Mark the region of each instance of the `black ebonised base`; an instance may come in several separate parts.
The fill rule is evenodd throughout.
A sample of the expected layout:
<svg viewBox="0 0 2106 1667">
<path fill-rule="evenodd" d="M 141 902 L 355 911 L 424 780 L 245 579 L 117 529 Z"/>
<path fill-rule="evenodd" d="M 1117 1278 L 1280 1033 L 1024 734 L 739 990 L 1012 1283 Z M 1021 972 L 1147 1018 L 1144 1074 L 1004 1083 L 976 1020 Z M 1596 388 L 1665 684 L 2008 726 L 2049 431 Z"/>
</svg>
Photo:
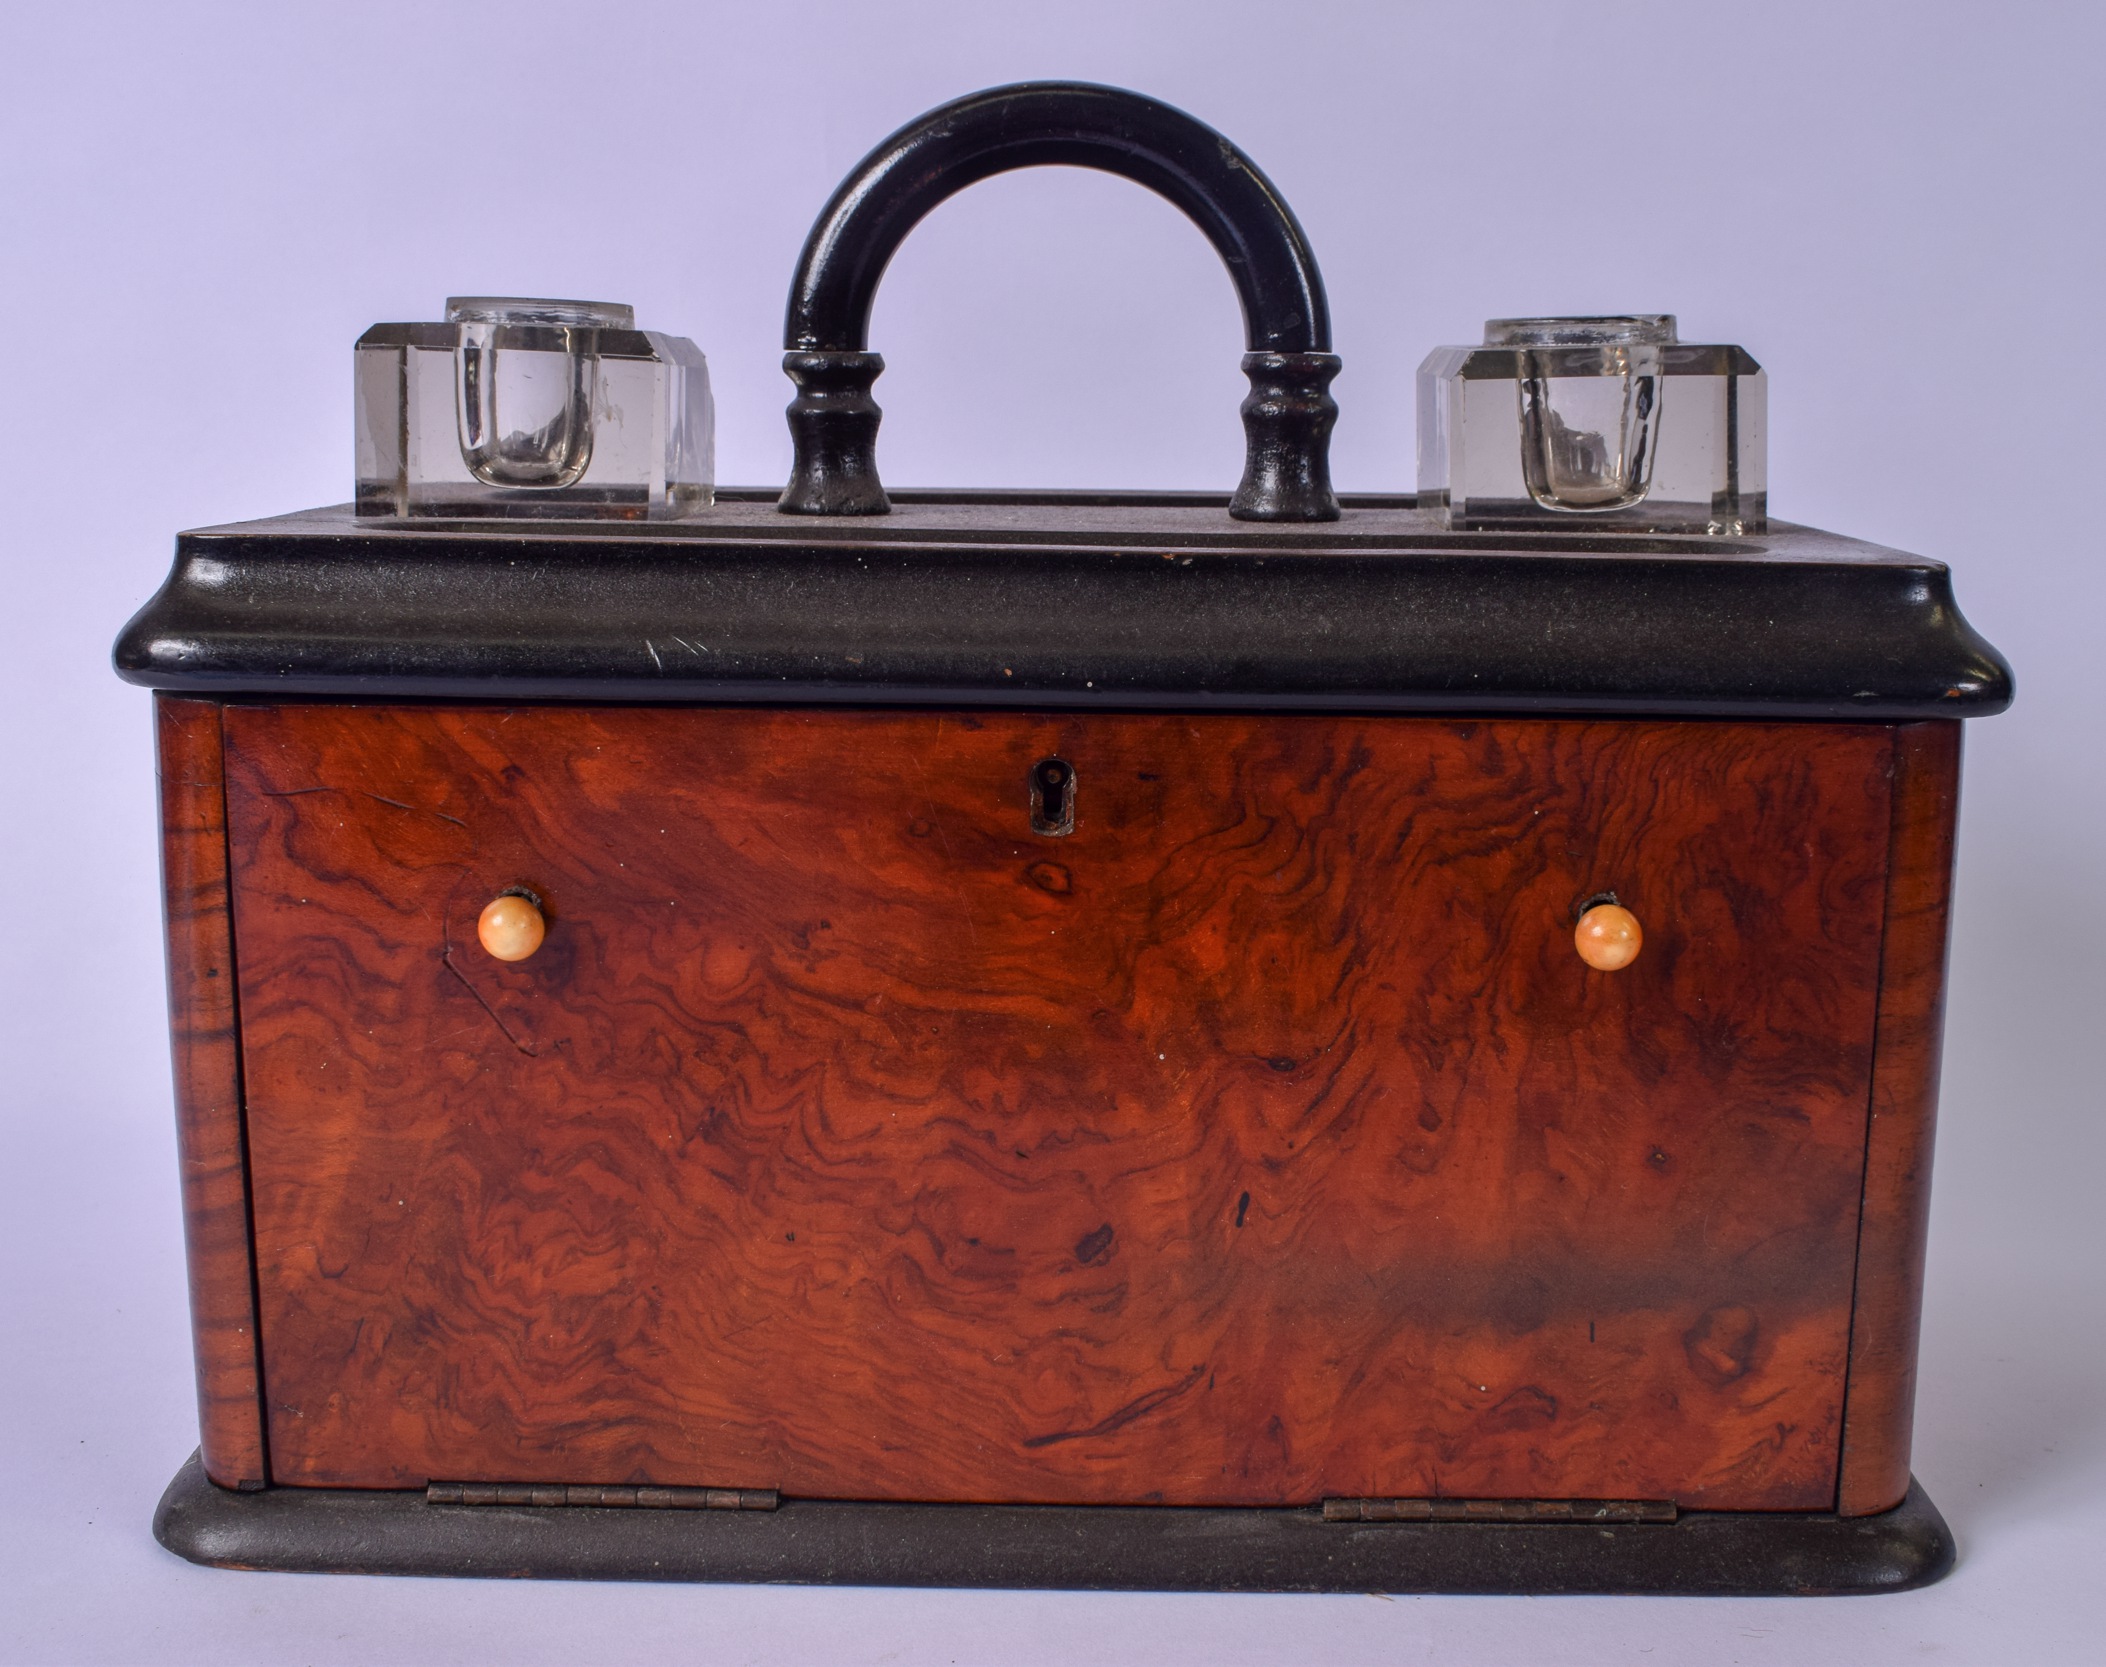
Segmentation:
<svg viewBox="0 0 2106 1667">
<path fill-rule="evenodd" d="M 1938 1580 L 1954 1566 L 1952 1535 L 1918 1484 L 1895 1510 L 1869 1518 L 1769 1513 L 1687 1513 L 1673 1524 L 1327 1523 L 1316 1510 L 880 1504 L 791 1500 L 773 1512 L 434 1505 L 421 1493 L 283 1488 L 236 1494 L 211 1484 L 194 1454 L 173 1479 L 154 1517 L 154 1535 L 165 1547 L 194 1562 L 247 1569 L 413 1575 L 1064 1589 L 1540 1594 L 1824 1595 L 1908 1590 Z"/>
</svg>

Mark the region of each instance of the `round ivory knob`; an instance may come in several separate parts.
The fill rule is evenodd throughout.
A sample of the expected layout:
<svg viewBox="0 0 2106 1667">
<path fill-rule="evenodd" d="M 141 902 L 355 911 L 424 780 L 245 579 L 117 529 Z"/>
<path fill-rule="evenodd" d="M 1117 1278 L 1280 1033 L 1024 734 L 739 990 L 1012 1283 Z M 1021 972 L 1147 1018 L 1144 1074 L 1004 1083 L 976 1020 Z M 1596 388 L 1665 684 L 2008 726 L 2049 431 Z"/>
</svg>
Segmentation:
<svg viewBox="0 0 2106 1667">
<path fill-rule="evenodd" d="M 1602 971 L 1617 971 L 1636 960 L 1642 946 L 1643 934 L 1637 918 L 1628 910 L 1614 903 L 1600 903 L 1589 909 L 1581 916 L 1575 931 L 1575 944 L 1579 955 L 1589 966 Z"/>
<path fill-rule="evenodd" d="M 528 898 L 514 894 L 506 894 L 493 899 L 483 910 L 478 923 L 478 936 L 483 947 L 492 956 L 505 962 L 517 962 L 532 956 L 543 943 L 546 924 L 540 910 Z"/>
</svg>

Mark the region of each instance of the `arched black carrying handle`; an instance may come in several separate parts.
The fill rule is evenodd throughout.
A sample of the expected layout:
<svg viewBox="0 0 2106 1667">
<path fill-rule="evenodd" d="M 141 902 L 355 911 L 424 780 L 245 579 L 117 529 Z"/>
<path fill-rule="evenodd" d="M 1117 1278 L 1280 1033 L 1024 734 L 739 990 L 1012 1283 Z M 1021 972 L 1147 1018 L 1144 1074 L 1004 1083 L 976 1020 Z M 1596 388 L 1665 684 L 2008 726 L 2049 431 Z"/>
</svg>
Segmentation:
<svg viewBox="0 0 2106 1667">
<path fill-rule="evenodd" d="M 1249 349 L 1242 362 L 1253 389 L 1241 407 L 1247 442 L 1246 472 L 1229 508 L 1241 520 L 1333 520 L 1340 514 L 1329 476 L 1328 444 L 1338 410 L 1327 390 L 1341 363 L 1330 351 L 1328 310 L 1319 270 L 1298 222 L 1265 175 L 1222 135 L 1174 107 L 1119 88 L 1046 81 L 990 89 L 935 109 L 886 139 L 845 179 L 815 224 L 802 254 L 789 298 L 784 366 L 799 391 L 787 410 L 796 456 L 779 508 L 791 514 L 886 514 L 891 508 L 876 471 L 875 444 L 881 413 L 870 391 L 884 360 L 867 350 L 867 325 L 879 278 L 908 232 L 935 206 L 967 185 L 1008 170 L 1059 163 L 1116 173 L 1157 191 L 1191 217 L 1221 254 L 1243 304 Z"/>
</svg>

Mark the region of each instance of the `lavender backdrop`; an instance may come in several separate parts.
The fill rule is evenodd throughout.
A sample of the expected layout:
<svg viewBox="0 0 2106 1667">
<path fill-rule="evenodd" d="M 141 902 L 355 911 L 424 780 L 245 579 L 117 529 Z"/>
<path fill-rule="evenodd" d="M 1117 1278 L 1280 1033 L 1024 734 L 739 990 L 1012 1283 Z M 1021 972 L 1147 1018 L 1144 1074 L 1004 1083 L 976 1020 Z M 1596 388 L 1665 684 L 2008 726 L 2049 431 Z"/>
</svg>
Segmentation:
<svg viewBox="0 0 2106 1667">
<path fill-rule="evenodd" d="M 2102 867 L 2099 303 L 2104 16 L 2091 5 L 1494 3 L 878 3 L 123 5 L 16 0 L 0 29 L 4 667 L 0 1056 L 0 1659 L 10 1662 L 987 1661 L 2087 1662 L 2106 1656 L 2106 1301 L 2100 1260 Z M 174 530 L 348 497 L 351 341 L 372 320 L 431 317 L 450 291 L 623 299 L 711 354 L 727 482 L 779 482 L 787 467 L 778 361 L 781 302 L 802 233 L 839 176 L 874 140 L 931 104 L 1000 81 L 1059 75 L 1126 83 L 1176 102 L 1235 136 L 1296 204 L 1325 268 L 1344 360 L 1336 471 L 1345 489 L 1409 486 L 1415 362 L 1497 314 L 1669 309 L 1692 337 L 1745 342 L 1771 370 L 1775 511 L 1952 561 L 1969 615 L 2020 668 L 2019 708 L 1970 730 L 1955 967 L 1916 1467 L 1959 1531 L 1964 1564 L 1942 1588 L 1898 1599 L 1800 1603 L 1131 1597 L 506 1585 L 223 1575 L 180 1564 L 147 1537 L 153 1499 L 194 1440 L 162 1005 L 147 699 L 109 674 L 108 641 L 161 578 Z M 880 294 L 873 344 L 886 354 L 884 469 L 895 484 L 1229 486 L 1237 475 L 1240 326 L 1216 258 L 1173 210 L 1123 181 L 1049 171 L 989 182 L 942 209 L 907 245 Z"/>
</svg>

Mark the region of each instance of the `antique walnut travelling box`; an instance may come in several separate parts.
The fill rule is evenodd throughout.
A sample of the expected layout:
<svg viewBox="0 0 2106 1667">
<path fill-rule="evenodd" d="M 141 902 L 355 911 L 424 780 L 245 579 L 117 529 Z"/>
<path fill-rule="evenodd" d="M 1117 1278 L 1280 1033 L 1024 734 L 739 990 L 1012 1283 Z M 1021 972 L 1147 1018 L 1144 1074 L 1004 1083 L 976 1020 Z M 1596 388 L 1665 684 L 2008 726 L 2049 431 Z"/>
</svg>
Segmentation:
<svg viewBox="0 0 2106 1667">
<path fill-rule="evenodd" d="M 931 113 L 873 152 L 821 215 L 794 281 L 788 331 L 796 469 L 786 492 L 712 491 L 707 367 L 691 345 L 586 303 L 455 302 L 444 324 L 379 326 L 360 343 L 357 503 L 181 537 L 172 576 L 118 642 L 119 671 L 157 694 L 177 1095 L 203 1440 L 156 1519 L 163 1542 L 194 1560 L 270 1568 L 918 1583 L 1324 1589 L 1851 1591 L 1936 1579 L 1952 1550 L 1907 1465 L 1962 719 L 2008 704 L 2009 669 L 1959 615 L 1942 565 L 1765 519 L 1760 368 L 1739 349 L 1682 344 L 1668 318 L 1513 321 L 1426 361 L 1417 497 L 1333 496 L 1328 322 L 1315 260 L 1273 187 L 1218 133 L 1136 94 L 1048 83 L 993 91 Z M 1248 472 L 1235 496 L 884 492 L 864 325 L 885 261 L 928 208 L 977 178 L 1045 162 L 1112 169 L 1185 208 L 1226 259 L 1249 324 Z"/>
</svg>

